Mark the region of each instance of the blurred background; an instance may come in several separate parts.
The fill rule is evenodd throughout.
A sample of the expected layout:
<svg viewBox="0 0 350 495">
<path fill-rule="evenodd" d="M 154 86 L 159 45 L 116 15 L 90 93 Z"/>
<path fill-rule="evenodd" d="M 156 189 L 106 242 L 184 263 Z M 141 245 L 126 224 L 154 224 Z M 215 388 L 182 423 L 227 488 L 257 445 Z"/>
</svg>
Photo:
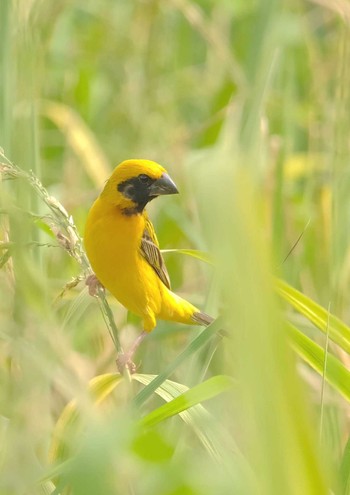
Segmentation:
<svg viewBox="0 0 350 495">
<path fill-rule="evenodd" d="M 350 7 L 346 0 L 331 1 L 315 0 L 167 0 L 77 0 L 50 2 L 43 0 L 2 0 L 0 6 L 0 145 L 5 156 L 27 173 L 31 171 L 72 216 L 81 236 L 89 208 L 116 164 L 127 158 L 148 158 L 164 165 L 182 194 L 153 202 L 149 209 L 162 248 L 176 251 L 164 254 L 174 290 L 213 316 L 222 314 L 231 338 L 193 353 L 187 362 L 176 368 L 170 379 L 191 388 L 206 379 L 223 374 L 234 378 L 234 388 L 210 401 L 185 424 L 178 416 L 142 433 L 128 402 L 142 387 L 118 385 L 109 406 L 97 411 L 89 399 L 88 382 L 102 373 L 115 373 L 115 350 L 96 300 L 89 296 L 83 283 L 61 294 L 66 284 L 81 273 L 81 266 L 59 245 L 48 220 L 48 207 L 27 180 L 2 181 L 0 203 L 0 418 L 1 494 L 47 493 L 102 494 L 301 494 L 348 493 L 349 375 L 349 348 L 328 343 L 327 324 L 322 335 L 307 319 L 276 298 L 274 276 L 278 276 L 342 321 L 342 338 L 348 339 L 350 255 L 349 231 L 350 203 L 349 133 L 350 129 Z M 162 322 L 139 350 L 135 361 L 146 378 L 162 372 L 201 330 Z M 56 462 L 69 459 L 69 463 L 53 474 L 50 453 L 61 411 L 73 399 L 81 401 L 84 435 L 75 434 L 69 455 L 53 456 Z M 285 331 L 286 319 L 320 347 L 312 354 L 318 374 L 292 351 Z M 111 298 L 110 303 L 123 345 L 127 348 L 140 331 L 140 322 Z M 163 404 L 154 396 L 136 412 L 136 419 Z M 214 263 L 183 254 L 176 249 L 206 251 Z M 327 384 L 325 366 L 328 350 L 336 362 Z"/>
</svg>

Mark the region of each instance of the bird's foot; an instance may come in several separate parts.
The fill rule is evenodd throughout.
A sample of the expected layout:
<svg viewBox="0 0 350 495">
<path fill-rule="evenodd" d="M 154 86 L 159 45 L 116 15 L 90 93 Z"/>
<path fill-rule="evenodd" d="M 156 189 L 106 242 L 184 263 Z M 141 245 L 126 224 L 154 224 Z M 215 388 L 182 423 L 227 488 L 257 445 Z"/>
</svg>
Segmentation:
<svg viewBox="0 0 350 495">
<path fill-rule="evenodd" d="M 127 369 L 129 370 L 130 374 L 134 374 L 136 372 L 137 368 L 137 367 L 131 358 L 133 356 L 129 353 L 124 353 L 126 354 L 119 354 L 116 361 L 117 366 L 119 373 L 123 374 L 126 368 Z"/>
<path fill-rule="evenodd" d="M 89 294 L 94 297 L 96 297 L 99 291 L 100 290 L 105 288 L 103 286 L 98 279 L 95 274 L 91 274 L 86 278 L 85 283 L 88 287 Z"/>
<path fill-rule="evenodd" d="M 135 340 L 133 344 L 127 353 L 119 354 L 116 361 L 119 372 L 123 373 L 125 369 L 126 367 L 132 375 L 135 373 L 138 368 L 132 360 L 134 354 L 138 347 L 147 335 L 149 332 L 143 331 Z"/>
</svg>

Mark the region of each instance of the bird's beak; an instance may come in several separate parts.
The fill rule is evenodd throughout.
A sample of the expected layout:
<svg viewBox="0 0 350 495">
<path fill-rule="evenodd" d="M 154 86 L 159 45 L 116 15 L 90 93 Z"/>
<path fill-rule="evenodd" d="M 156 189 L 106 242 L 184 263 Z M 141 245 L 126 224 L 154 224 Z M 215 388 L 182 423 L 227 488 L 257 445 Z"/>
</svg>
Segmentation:
<svg viewBox="0 0 350 495">
<path fill-rule="evenodd" d="M 164 173 L 163 173 L 161 177 L 154 182 L 151 186 L 149 191 L 151 196 L 165 195 L 172 194 L 176 194 L 179 192 L 175 184 L 168 174 Z"/>
</svg>

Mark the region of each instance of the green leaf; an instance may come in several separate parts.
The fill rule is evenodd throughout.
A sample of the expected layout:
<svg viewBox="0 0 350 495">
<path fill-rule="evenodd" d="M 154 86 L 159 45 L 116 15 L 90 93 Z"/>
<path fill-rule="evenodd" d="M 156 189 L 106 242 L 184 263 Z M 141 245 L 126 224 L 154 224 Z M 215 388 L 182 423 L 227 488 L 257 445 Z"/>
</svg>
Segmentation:
<svg viewBox="0 0 350 495">
<path fill-rule="evenodd" d="M 204 401 L 216 396 L 232 387 L 233 381 L 231 378 L 223 375 L 219 375 L 208 379 L 208 380 L 197 385 L 183 393 L 169 402 L 163 405 L 142 418 L 141 425 L 146 426 L 152 426 L 168 418 L 178 414 Z"/>
<path fill-rule="evenodd" d="M 306 317 L 310 321 L 320 330 L 325 333 L 328 331 L 330 339 L 337 344 L 344 350 L 350 354 L 350 328 L 337 317 L 329 313 L 329 311 L 318 304 L 308 297 L 289 285 L 285 282 L 281 280 L 276 280 L 276 286 L 277 292 L 300 313 Z"/>
<path fill-rule="evenodd" d="M 67 456 L 67 446 L 66 441 L 70 435 L 70 431 L 73 435 L 79 427 L 80 412 L 78 406 L 77 401 L 74 399 L 66 405 L 57 421 L 54 429 L 49 456 L 51 462 L 63 461 Z M 118 384 L 122 381 L 123 377 L 120 374 L 108 373 L 93 378 L 89 383 L 89 393 L 94 404 L 98 405 L 106 399 Z"/>
<path fill-rule="evenodd" d="M 301 357 L 316 371 L 322 376 L 324 371 L 325 352 L 323 348 L 314 342 L 295 327 L 288 323 L 288 329 L 290 336 L 292 346 Z M 327 366 L 325 372 L 325 378 L 330 385 L 339 392 L 350 402 L 350 373 L 340 361 L 332 354 L 328 353 L 327 358 Z"/>
<path fill-rule="evenodd" d="M 11 251 L 12 250 L 8 249 L 0 256 L 0 269 L 5 265 L 10 258 L 11 256 Z"/>
<path fill-rule="evenodd" d="M 167 442 L 163 434 L 154 429 L 150 429 L 146 430 L 142 429 L 135 438 L 132 446 L 133 450 L 143 461 L 150 462 L 155 464 L 170 460 L 174 454 L 174 446 Z"/>
<path fill-rule="evenodd" d="M 59 102 L 53 101 L 43 100 L 41 107 L 42 113 L 53 122 L 61 131 L 64 135 L 68 143 L 85 168 L 87 173 L 98 187 L 102 186 L 110 174 L 111 168 L 106 156 L 92 131 L 79 114 L 70 107 Z"/>
<path fill-rule="evenodd" d="M 189 409 L 176 412 L 183 421 L 191 428 L 207 451 L 213 459 L 222 464 L 226 462 L 230 455 L 234 454 L 240 469 L 247 470 L 247 462 L 243 457 L 230 434 L 222 428 L 220 422 L 215 420 L 212 416 L 202 404 L 197 403 Z M 162 399 L 170 404 L 180 396 L 192 392 L 187 386 L 170 380 L 165 380 L 155 391 Z M 155 383 L 155 375 L 134 374 L 132 378 L 146 385 Z M 224 380 L 230 380 L 230 384 L 226 386 L 232 386 L 232 380 L 226 377 L 223 377 L 223 382 L 220 376 L 219 381 L 221 386 L 224 386 Z M 149 414 L 157 414 L 158 409 Z M 147 416 L 140 421 L 146 421 Z M 209 388 L 213 385 L 209 383 Z M 160 406 L 160 410 L 165 406 Z M 175 407 L 171 405 L 171 409 Z M 176 401 L 175 408 L 177 408 Z"/>
<path fill-rule="evenodd" d="M 340 468 L 340 482 L 342 490 L 341 493 L 345 495 L 348 495 L 350 492 L 350 437 L 349 437 L 345 446 L 341 463 Z"/>
<path fill-rule="evenodd" d="M 195 353 L 209 341 L 220 329 L 222 324 L 221 319 L 217 319 L 212 324 L 207 327 L 194 339 L 190 343 L 173 361 L 142 390 L 135 396 L 132 402 L 135 407 L 139 408 L 176 369 L 187 359 Z M 217 337 L 221 339 L 218 335 Z"/>
</svg>

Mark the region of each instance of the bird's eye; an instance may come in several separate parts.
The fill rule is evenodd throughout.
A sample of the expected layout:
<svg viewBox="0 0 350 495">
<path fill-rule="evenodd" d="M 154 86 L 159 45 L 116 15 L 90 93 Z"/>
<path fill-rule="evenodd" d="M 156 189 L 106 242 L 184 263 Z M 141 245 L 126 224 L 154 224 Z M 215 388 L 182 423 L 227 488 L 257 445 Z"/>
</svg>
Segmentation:
<svg viewBox="0 0 350 495">
<path fill-rule="evenodd" d="M 144 184 L 147 184 L 151 182 L 151 178 L 145 174 L 140 174 L 138 177 L 139 181 Z"/>
</svg>

